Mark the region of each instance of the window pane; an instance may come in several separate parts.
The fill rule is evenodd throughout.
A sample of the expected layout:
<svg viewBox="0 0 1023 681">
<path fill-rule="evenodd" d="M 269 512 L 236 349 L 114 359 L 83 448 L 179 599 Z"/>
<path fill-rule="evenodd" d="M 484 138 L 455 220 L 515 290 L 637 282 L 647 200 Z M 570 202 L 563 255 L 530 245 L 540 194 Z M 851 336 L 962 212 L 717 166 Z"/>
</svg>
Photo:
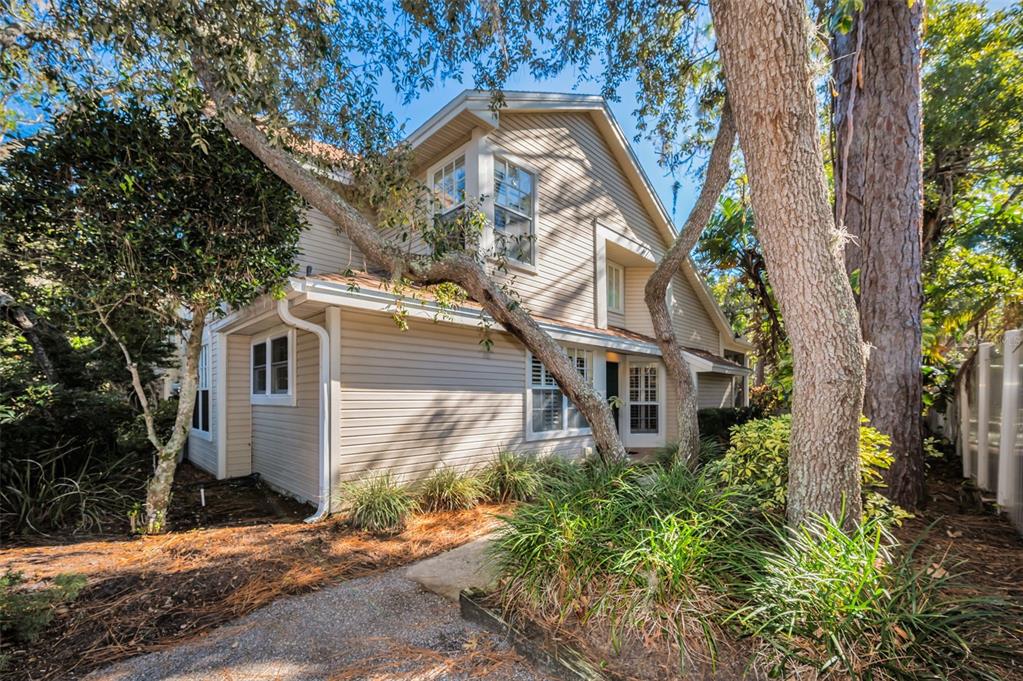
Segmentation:
<svg viewBox="0 0 1023 681">
<path fill-rule="evenodd" d="M 630 406 L 630 429 L 632 433 L 658 433 L 658 405 L 654 404 L 634 404 Z"/>
<path fill-rule="evenodd" d="M 569 429 L 587 429 L 591 427 L 578 409 L 569 401 L 567 405 L 567 421 Z"/>
<path fill-rule="evenodd" d="M 207 388 L 206 390 L 201 390 L 199 394 L 199 403 L 201 407 L 201 421 L 200 430 L 206 432 L 210 432 L 210 418 L 209 414 L 210 410 L 210 406 L 209 402 L 210 398 L 210 392 Z"/>
<path fill-rule="evenodd" d="M 271 392 L 274 394 L 284 394 L 288 393 L 288 384 L 289 374 L 287 361 L 279 364 L 275 363 L 272 367 L 272 379 Z"/>
<path fill-rule="evenodd" d="M 434 185 L 435 199 L 437 203 L 437 209 L 441 212 L 445 212 L 465 202 L 465 192 L 466 182 L 464 157 L 460 157 L 446 165 L 441 169 L 435 172 L 433 181 Z"/>
<path fill-rule="evenodd" d="M 532 427 L 534 432 L 562 431 L 562 406 L 563 398 L 560 389 L 532 389 Z"/>
<path fill-rule="evenodd" d="M 200 424 L 200 416 L 199 411 L 200 409 L 199 392 L 198 390 L 196 393 L 196 399 L 193 407 L 192 422 L 191 427 L 194 429 L 198 429 Z"/>
<path fill-rule="evenodd" d="M 517 215 L 499 206 L 495 206 L 495 245 L 498 252 L 510 258 L 523 262 L 533 263 L 533 247 L 532 220 Z"/>
<path fill-rule="evenodd" d="M 271 362 L 275 364 L 281 362 L 287 362 L 288 358 L 288 337 L 286 336 L 274 339 L 271 343 Z"/>
<path fill-rule="evenodd" d="M 253 394 L 264 394 L 266 390 L 266 342 L 257 344 L 252 347 L 252 390 Z"/>
</svg>

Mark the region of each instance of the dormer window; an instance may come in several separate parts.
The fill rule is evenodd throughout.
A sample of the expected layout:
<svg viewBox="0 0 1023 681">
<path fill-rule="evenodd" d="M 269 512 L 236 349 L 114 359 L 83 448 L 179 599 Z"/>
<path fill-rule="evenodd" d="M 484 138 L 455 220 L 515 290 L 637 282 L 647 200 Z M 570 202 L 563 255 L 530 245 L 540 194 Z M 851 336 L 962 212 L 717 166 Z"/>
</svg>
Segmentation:
<svg viewBox="0 0 1023 681">
<path fill-rule="evenodd" d="M 624 314 L 624 268 L 618 264 L 608 261 L 606 265 L 607 299 L 607 308 L 608 312 Z"/>
<path fill-rule="evenodd" d="M 432 182 L 432 186 L 434 194 L 435 210 L 442 215 L 446 215 L 463 207 L 465 203 L 466 191 L 466 178 L 465 159 L 464 155 L 456 158 L 434 171 Z"/>
<path fill-rule="evenodd" d="M 535 178 L 533 174 L 505 159 L 494 156 L 494 239 L 497 252 L 512 260 L 531 265 L 535 264 L 535 243 L 536 239 L 535 220 Z"/>
</svg>

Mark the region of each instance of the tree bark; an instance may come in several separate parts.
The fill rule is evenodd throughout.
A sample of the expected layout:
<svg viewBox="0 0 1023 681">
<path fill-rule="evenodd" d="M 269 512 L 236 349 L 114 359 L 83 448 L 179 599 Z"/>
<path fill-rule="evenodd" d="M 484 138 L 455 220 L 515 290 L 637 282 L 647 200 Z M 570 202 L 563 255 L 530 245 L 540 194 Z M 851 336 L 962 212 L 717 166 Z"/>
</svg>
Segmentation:
<svg viewBox="0 0 1023 681">
<path fill-rule="evenodd" d="M 833 41 L 834 73 L 838 94 L 835 109 L 837 148 L 844 151 L 835 160 L 836 216 L 854 238 L 846 245 L 847 271 L 859 270 L 859 309 L 863 339 L 872 346 L 867 363 L 864 413 L 873 426 L 891 438 L 894 462 L 886 474 L 888 494 L 895 503 L 913 510 L 924 500 L 921 349 L 923 182 L 922 170 L 921 29 L 923 2 L 908 3 L 904 0 L 866 0 L 848 35 L 836 35 Z"/>
<path fill-rule="evenodd" d="M 712 148 L 703 185 L 696 202 L 680 233 L 659 263 L 645 285 L 645 301 L 650 312 L 657 342 L 670 379 L 675 383 L 678 400 L 677 418 L 679 438 L 677 456 L 684 456 L 687 462 L 694 465 L 699 454 L 698 402 L 690 368 L 683 354 L 683 348 L 674 330 L 671 313 L 667 304 L 667 289 L 675 274 L 679 272 L 709 221 L 717 202 L 729 179 L 730 161 L 736 133 L 730 105 L 726 97 L 722 110 L 719 129 Z"/>
<path fill-rule="evenodd" d="M 290 154 L 272 143 L 248 117 L 234 112 L 229 94 L 215 85 L 214 79 L 200 63 L 197 68 L 201 75 L 205 90 L 216 105 L 219 116 L 232 135 L 309 203 L 330 218 L 353 242 L 370 262 L 387 270 L 394 277 L 404 277 L 421 284 L 451 282 L 460 286 L 499 324 L 522 343 L 551 373 L 564 393 L 580 411 L 589 424 L 599 455 L 606 461 L 625 459 L 626 451 L 617 430 L 610 406 L 597 390 L 582 377 L 564 350 L 529 314 L 518 302 L 511 299 L 486 271 L 475 255 L 467 252 L 451 252 L 437 259 L 412 254 L 386 238 L 370 221 Z"/>
<path fill-rule="evenodd" d="M 844 236 L 836 227 L 829 200 L 817 123 L 816 101 L 808 51 L 808 18 L 805 4 L 797 0 L 711 0 L 710 5 L 739 139 L 747 165 L 758 232 L 770 276 L 792 346 L 794 364 L 793 425 L 789 460 L 788 521 L 796 526 L 824 513 L 844 518 L 848 527 L 859 522 L 862 508 L 858 454 L 860 414 L 864 382 L 864 350 L 852 291 L 844 270 L 842 252 Z"/>
<path fill-rule="evenodd" d="M 156 450 L 156 463 L 153 474 L 148 482 L 145 509 L 145 531 L 148 535 L 161 533 L 167 529 L 166 519 L 171 497 L 173 480 L 179 456 L 187 441 L 195 403 L 199 360 L 207 312 L 204 307 L 191 310 L 192 314 L 181 373 L 181 380 L 178 405 L 172 433 L 166 441 L 162 440 L 157 430 L 151 403 L 146 393 L 138 367 L 125 343 L 109 323 L 108 318 L 101 310 L 97 310 L 101 323 L 122 351 L 142 413 L 146 428 L 147 438 Z"/>
</svg>

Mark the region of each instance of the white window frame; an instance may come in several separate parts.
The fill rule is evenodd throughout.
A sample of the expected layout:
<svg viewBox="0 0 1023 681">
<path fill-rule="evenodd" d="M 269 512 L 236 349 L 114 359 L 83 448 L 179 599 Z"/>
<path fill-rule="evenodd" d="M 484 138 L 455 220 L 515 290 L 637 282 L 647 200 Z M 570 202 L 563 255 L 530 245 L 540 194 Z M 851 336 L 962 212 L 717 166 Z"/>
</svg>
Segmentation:
<svg viewBox="0 0 1023 681">
<path fill-rule="evenodd" d="M 257 405 L 286 406 L 296 406 L 295 381 L 296 335 L 293 328 L 286 330 L 279 330 L 261 335 L 252 337 L 249 350 L 249 388 L 250 404 Z M 271 341 L 287 336 L 288 342 L 288 393 L 272 393 L 272 376 L 270 356 Z M 263 393 L 255 393 L 253 377 L 254 371 L 254 360 L 253 353 L 255 346 L 265 342 L 266 364 L 266 385 Z"/>
<path fill-rule="evenodd" d="M 611 261 L 607 261 L 606 266 L 606 281 L 607 309 L 608 313 L 625 314 L 625 269 L 623 266 Z M 612 305 L 612 291 L 617 295 L 617 305 Z"/>
<path fill-rule="evenodd" d="M 630 358 L 626 361 L 625 382 L 623 391 L 625 399 L 624 411 L 622 418 L 628 446 L 637 447 L 657 447 L 665 444 L 666 426 L 666 373 L 663 363 L 656 359 Z M 657 408 L 658 429 L 656 433 L 650 433 L 644 432 L 632 433 L 631 408 L 634 403 L 631 398 L 630 382 L 632 367 L 656 367 L 657 393 Z M 649 400 L 640 400 L 634 404 L 649 404 Z"/>
<path fill-rule="evenodd" d="M 579 428 L 569 428 L 568 423 L 569 409 L 575 407 L 556 383 L 552 386 L 561 392 L 562 403 L 561 410 L 561 420 L 562 428 L 558 430 L 534 432 L 533 427 L 533 389 L 551 389 L 549 385 L 533 385 L 532 373 L 533 355 L 527 349 L 526 353 L 525 430 L 525 439 L 529 441 L 548 440 L 592 435 L 591 427 Z M 574 358 L 577 353 L 584 353 L 588 379 L 592 385 L 596 385 L 596 353 L 591 349 L 574 346 L 565 346 L 565 350 Z M 548 374 L 545 366 L 542 370 Z"/>
<path fill-rule="evenodd" d="M 529 274 L 535 274 L 539 271 L 540 261 L 540 214 L 539 191 L 543 176 L 537 167 L 500 148 L 492 148 L 489 154 L 487 184 L 489 199 L 487 203 L 487 209 L 490 226 L 489 244 L 495 249 L 494 259 L 499 259 L 496 252 L 497 237 L 496 220 L 497 201 L 496 196 L 496 164 L 500 161 L 514 165 L 531 175 L 533 183 L 531 229 L 533 262 L 522 261 L 507 256 L 503 260 L 508 269 L 520 271 Z M 503 210 L 511 210 L 503 206 Z"/>
<path fill-rule="evenodd" d="M 210 378 L 210 344 L 205 341 L 201 345 L 197 369 L 196 398 L 192 414 L 199 413 L 198 419 L 199 427 L 190 426 L 190 433 L 198 437 L 210 441 L 212 440 L 214 410 L 212 402 L 213 393 Z M 201 429 L 203 415 L 201 393 L 205 390 L 208 394 L 206 405 L 206 414 L 209 430 Z"/>
<path fill-rule="evenodd" d="M 433 213 L 444 217 L 464 208 L 470 195 L 470 177 L 471 167 L 478 164 L 470 164 L 468 145 L 464 145 L 447 155 L 440 161 L 430 166 L 427 172 L 427 181 L 431 194 L 431 201 L 435 201 L 432 207 Z M 461 158 L 465 175 L 465 184 L 463 201 L 442 211 L 436 203 L 435 199 L 437 188 L 434 177 L 437 171 L 441 171 L 447 166 L 455 163 Z"/>
</svg>

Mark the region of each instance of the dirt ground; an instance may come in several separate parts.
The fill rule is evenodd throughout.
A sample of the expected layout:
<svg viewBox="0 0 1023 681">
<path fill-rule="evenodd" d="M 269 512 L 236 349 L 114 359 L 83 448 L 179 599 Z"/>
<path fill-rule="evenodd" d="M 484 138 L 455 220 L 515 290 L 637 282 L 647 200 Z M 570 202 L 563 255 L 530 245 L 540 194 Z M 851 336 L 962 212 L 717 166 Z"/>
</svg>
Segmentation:
<svg viewBox="0 0 1023 681">
<path fill-rule="evenodd" d="M 72 605 L 59 608 L 54 621 L 35 644 L 3 646 L 10 657 L 3 679 L 73 679 L 120 659 L 174 645 L 255 610 L 282 595 L 306 592 L 337 581 L 366 575 L 429 557 L 484 535 L 495 526 L 494 514 L 505 512 L 507 507 L 485 505 L 469 511 L 428 514 L 413 517 L 404 533 L 382 538 L 354 531 L 337 520 L 307 526 L 301 521 L 312 509 L 274 493 L 252 480 L 218 482 L 186 464 L 176 481 L 171 533 L 160 536 L 140 538 L 113 536 L 51 538 L 29 544 L 6 546 L 0 555 L 0 570 L 19 570 L 31 581 L 44 580 L 61 573 L 80 573 L 89 579 L 86 587 Z M 200 506 L 200 489 L 204 490 L 207 506 Z"/>
</svg>

